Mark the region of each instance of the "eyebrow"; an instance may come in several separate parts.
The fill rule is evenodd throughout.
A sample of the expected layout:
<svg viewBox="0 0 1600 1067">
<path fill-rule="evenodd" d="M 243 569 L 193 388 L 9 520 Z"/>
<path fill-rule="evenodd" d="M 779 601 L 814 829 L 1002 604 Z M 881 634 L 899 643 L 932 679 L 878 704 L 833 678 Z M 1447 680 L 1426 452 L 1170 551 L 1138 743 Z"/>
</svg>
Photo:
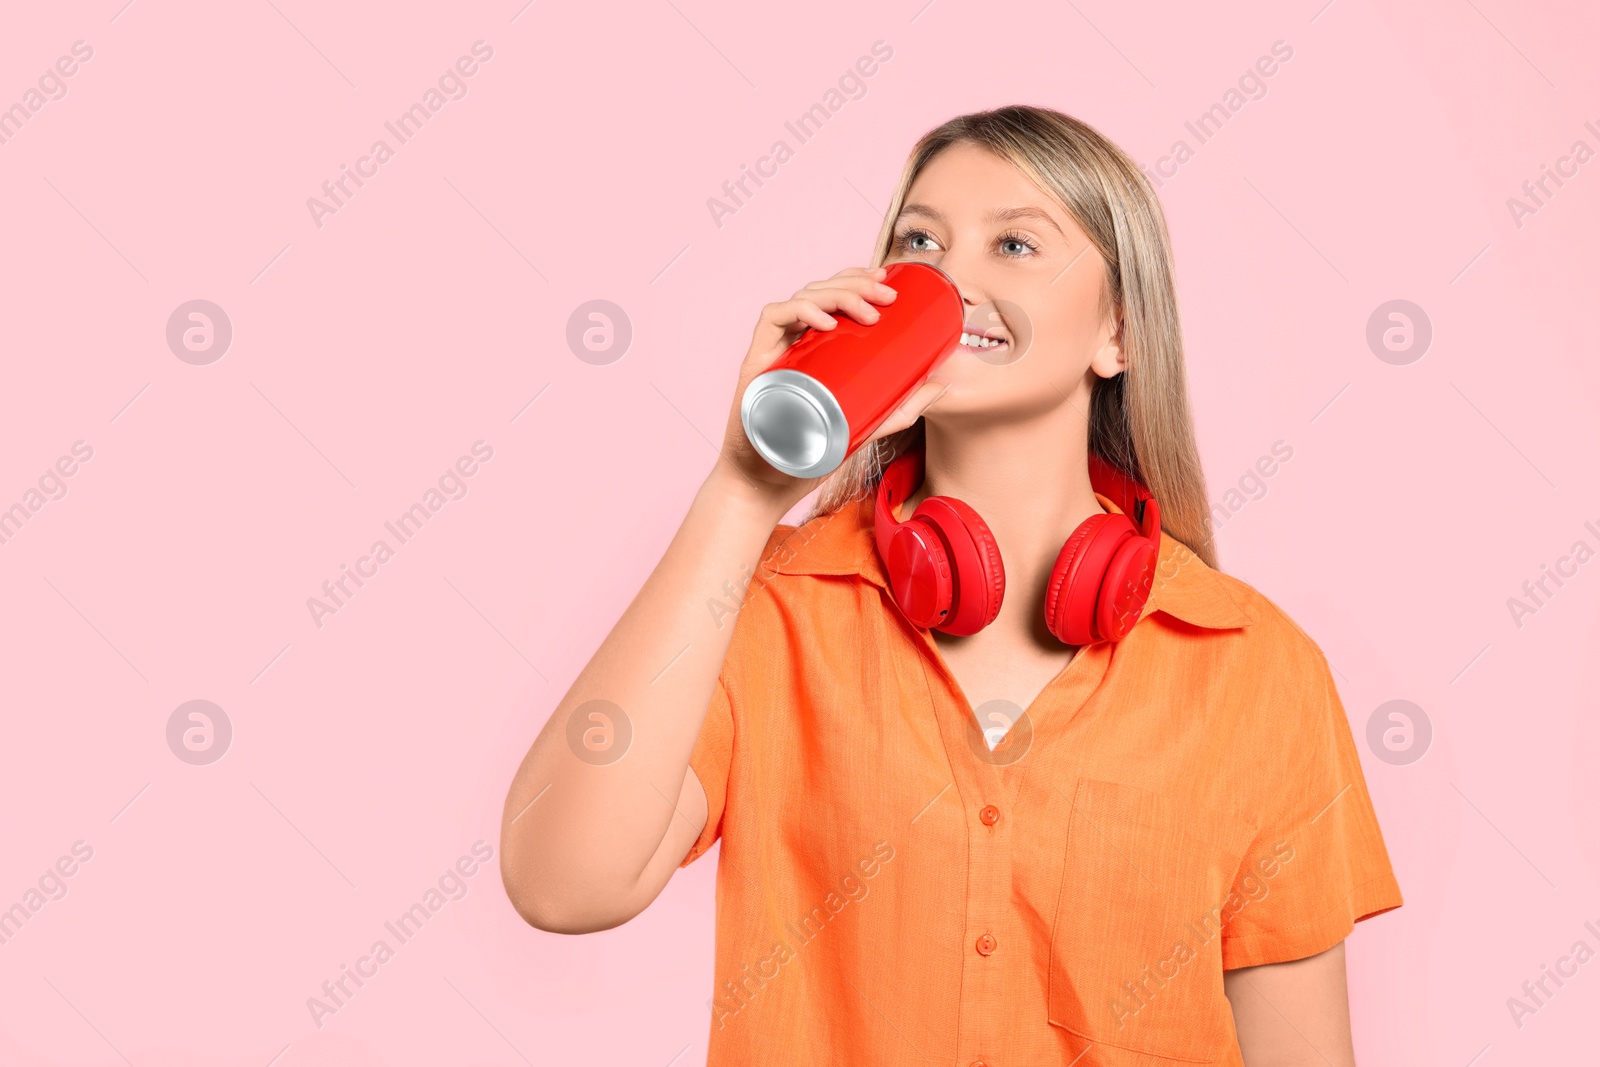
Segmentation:
<svg viewBox="0 0 1600 1067">
<path fill-rule="evenodd" d="M 987 217 L 987 221 L 994 222 L 1014 221 L 1024 219 L 1032 219 L 1041 221 L 1047 224 L 1059 234 L 1065 236 L 1058 224 L 1045 212 L 1036 208 L 1023 206 L 994 210 Z M 903 206 L 900 214 L 925 216 L 938 222 L 948 224 L 944 216 L 934 208 L 923 204 L 914 203 Z"/>
</svg>

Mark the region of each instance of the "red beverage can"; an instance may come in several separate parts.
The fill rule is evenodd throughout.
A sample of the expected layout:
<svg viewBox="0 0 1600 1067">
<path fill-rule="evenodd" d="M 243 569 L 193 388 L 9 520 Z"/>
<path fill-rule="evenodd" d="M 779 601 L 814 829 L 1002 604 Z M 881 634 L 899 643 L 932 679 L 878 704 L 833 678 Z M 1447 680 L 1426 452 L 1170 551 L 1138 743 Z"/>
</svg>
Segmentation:
<svg viewBox="0 0 1600 1067">
<path fill-rule="evenodd" d="M 883 282 L 897 292 L 893 303 L 877 307 L 881 317 L 873 324 L 862 324 L 840 312 L 833 330 L 808 330 L 746 388 L 741 401 L 741 418 L 748 440 L 773 467 L 794 477 L 811 478 L 828 474 L 854 453 L 959 344 L 964 323 L 964 305 L 956 285 L 942 269 L 919 261 L 888 264 Z"/>
</svg>

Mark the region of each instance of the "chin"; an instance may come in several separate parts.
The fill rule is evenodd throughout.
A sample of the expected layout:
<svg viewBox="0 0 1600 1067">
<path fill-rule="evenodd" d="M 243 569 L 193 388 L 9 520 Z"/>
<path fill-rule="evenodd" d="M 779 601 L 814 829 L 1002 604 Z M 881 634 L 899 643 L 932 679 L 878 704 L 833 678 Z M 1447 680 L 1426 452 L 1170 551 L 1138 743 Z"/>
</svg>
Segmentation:
<svg viewBox="0 0 1600 1067">
<path fill-rule="evenodd" d="M 922 416 L 930 422 L 951 424 L 964 420 L 1005 421 L 1024 421 L 1048 414 L 1066 405 L 1063 395 L 1047 385 L 1043 391 L 1019 394 L 1014 392 L 999 392 L 969 383 L 957 382 L 946 383 L 950 386 Z"/>
</svg>

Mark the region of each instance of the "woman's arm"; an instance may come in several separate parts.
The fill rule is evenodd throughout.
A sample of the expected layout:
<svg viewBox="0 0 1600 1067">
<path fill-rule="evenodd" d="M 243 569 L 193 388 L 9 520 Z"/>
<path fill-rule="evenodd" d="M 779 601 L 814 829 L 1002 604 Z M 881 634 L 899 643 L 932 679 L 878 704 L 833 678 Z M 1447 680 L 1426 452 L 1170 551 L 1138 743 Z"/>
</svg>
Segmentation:
<svg viewBox="0 0 1600 1067">
<path fill-rule="evenodd" d="M 501 877 L 514 907 L 531 925 L 554 932 L 579 933 L 614 927 L 638 914 L 657 896 L 706 825 L 706 793 L 687 769 L 736 627 L 706 610 L 708 598 L 723 598 L 725 584 L 752 574 L 778 521 L 822 480 L 784 476 L 760 458 L 743 434 L 738 403 L 749 380 L 769 366 L 806 328 L 834 329 L 836 310 L 867 323 L 878 317 L 869 302 L 890 303 L 894 292 L 881 284 L 882 269 L 850 268 L 763 308 L 740 374 L 719 460 L 696 495 L 683 523 L 656 568 L 554 710 L 520 765 L 505 800 L 501 836 Z M 624 756 L 601 765 L 583 760 L 568 744 L 570 717 L 590 700 L 607 700 L 626 713 L 633 735 Z M 872 435 L 874 439 L 910 425 L 941 388 L 924 386 Z"/>
<path fill-rule="evenodd" d="M 1330 949 L 1305 959 L 1225 971 L 1223 987 L 1232 1007 L 1239 1044 L 1246 1067 L 1355 1067 L 1348 1009 L 1344 946 L 1343 940 Z"/>
<path fill-rule="evenodd" d="M 553 712 L 521 764 L 506 797 L 501 832 L 501 873 L 510 901 L 531 925 L 554 932 L 577 933 L 613 927 L 639 913 L 659 892 L 705 824 L 705 792 L 687 786 L 686 769 L 734 630 L 732 619 L 719 627 L 705 606 L 708 596 L 722 596 L 723 582 L 752 571 L 782 512 L 734 486 L 720 463 L 698 491 L 679 530 L 648 579 Z M 595 764 L 581 759 L 568 744 L 568 720 L 578 706 L 596 698 L 612 702 L 627 716 L 632 735 L 626 753 L 614 762 Z"/>
</svg>

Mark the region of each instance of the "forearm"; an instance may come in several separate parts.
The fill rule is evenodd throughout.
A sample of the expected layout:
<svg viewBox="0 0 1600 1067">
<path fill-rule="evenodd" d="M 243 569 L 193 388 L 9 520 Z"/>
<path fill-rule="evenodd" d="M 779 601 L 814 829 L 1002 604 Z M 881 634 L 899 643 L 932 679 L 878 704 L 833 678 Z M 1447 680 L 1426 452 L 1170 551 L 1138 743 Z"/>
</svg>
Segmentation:
<svg viewBox="0 0 1600 1067">
<path fill-rule="evenodd" d="M 502 823 L 502 872 L 510 899 L 530 922 L 545 928 L 600 929 L 628 919 L 662 888 L 640 885 L 648 865 L 652 881 L 664 881 L 676 864 L 652 863 L 674 819 L 683 820 L 676 808 L 692 752 L 733 635 L 732 620 L 717 620 L 706 606 L 708 599 L 724 597 L 724 583 L 752 570 L 782 513 L 781 506 L 733 484 L 739 477 L 719 466 L 698 491 L 680 528 L 648 579 L 557 706 L 521 764 L 507 796 Z M 592 709 L 626 722 L 631 734 L 625 756 L 608 762 L 606 755 L 569 743 L 569 721 L 575 713 L 603 739 L 605 720 L 588 718 Z M 693 836 L 701 827 L 678 828 L 675 837 Z M 617 711 L 586 703 L 608 701 Z M 611 743 L 620 743 L 616 722 Z"/>
</svg>

